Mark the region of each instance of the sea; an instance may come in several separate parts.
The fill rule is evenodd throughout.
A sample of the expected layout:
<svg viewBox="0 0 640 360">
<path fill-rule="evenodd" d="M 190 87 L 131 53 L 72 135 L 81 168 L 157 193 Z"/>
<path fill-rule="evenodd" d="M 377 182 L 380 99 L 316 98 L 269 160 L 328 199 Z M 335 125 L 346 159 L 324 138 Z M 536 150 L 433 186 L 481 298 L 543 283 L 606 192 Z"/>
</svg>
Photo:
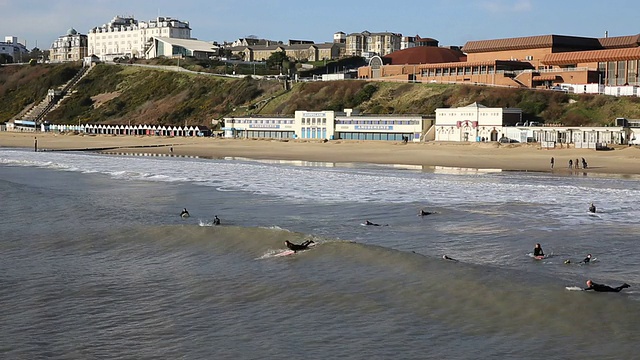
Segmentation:
<svg viewBox="0 0 640 360">
<path fill-rule="evenodd" d="M 118 156 L 86 152 L 37 152 L 0 147 L 0 359 L 579 359 L 638 359 L 640 324 L 640 177 L 595 174 L 580 172 L 508 172 L 497 169 L 478 169 L 290 161 L 263 161 L 239 158 L 212 159 L 185 157 Z M 615 294 L 579 291 L 588 279 L 613 286 L 630 283 L 631 287 Z M 317 246 L 283 257 L 285 240 L 297 243 L 312 239 Z M 531 256 L 537 242 L 548 256 L 540 261 Z M 178 216 L 184 207 L 191 213 L 189 219 Z M 595 258 L 588 264 L 579 263 L 589 253 Z M 591 202 L 598 208 L 595 214 L 587 212 Z M 219 216 L 222 225 L 213 226 L 213 216 Z M 421 208 L 434 214 L 417 217 Z M 368 220 L 381 226 L 362 226 Z"/>
</svg>

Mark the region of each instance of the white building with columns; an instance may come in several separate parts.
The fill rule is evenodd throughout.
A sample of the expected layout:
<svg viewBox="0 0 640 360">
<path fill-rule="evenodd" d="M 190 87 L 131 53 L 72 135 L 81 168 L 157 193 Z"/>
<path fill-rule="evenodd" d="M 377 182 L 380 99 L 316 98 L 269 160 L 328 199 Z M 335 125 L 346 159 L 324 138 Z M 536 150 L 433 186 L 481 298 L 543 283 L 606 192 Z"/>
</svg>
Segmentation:
<svg viewBox="0 0 640 360">
<path fill-rule="evenodd" d="M 182 21 L 168 17 L 158 17 L 154 20 L 148 21 L 139 21 L 131 17 L 124 17 L 116 16 L 108 23 L 90 30 L 88 34 L 88 51 L 89 55 L 96 55 L 102 60 L 111 60 L 117 57 L 122 57 L 126 56 L 131 57 L 142 58 L 146 55 L 147 50 L 152 44 L 151 37 L 159 37 L 185 39 L 191 39 L 191 29 L 188 22 Z"/>
<path fill-rule="evenodd" d="M 455 108 L 440 108 L 436 109 L 435 131 L 435 141 L 467 141 L 471 142 L 490 141 L 497 141 L 505 135 L 505 126 L 514 126 L 522 122 L 522 110 L 518 108 L 490 108 L 475 102 L 467 106 Z"/>
</svg>

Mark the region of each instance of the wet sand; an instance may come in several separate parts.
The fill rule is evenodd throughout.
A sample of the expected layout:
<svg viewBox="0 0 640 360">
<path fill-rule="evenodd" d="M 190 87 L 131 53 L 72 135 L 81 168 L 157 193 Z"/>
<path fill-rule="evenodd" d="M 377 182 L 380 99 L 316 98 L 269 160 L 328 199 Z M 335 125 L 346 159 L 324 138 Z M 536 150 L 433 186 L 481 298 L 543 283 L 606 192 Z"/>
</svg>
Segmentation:
<svg viewBox="0 0 640 360">
<path fill-rule="evenodd" d="M 0 147 L 34 148 L 37 139 L 38 151 L 83 150 L 117 153 L 129 153 L 182 156 L 196 156 L 206 158 L 220 158 L 233 157 L 278 160 L 295 160 L 315 162 L 351 162 L 411 165 L 427 167 L 435 166 L 480 169 L 499 169 L 513 171 L 529 171 L 574 174 L 594 173 L 611 174 L 640 174 L 640 147 L 619 146 L 609 151 L 570 148 L 544 149 L 535 144 L 462 143 L 448 142 L 407 143 L 387 141 L 353 141 L 337 140 L 325 142 L 313 140 L 268 140 L 164 137 L 144 136 L 80 135 L 69 134 L 0 132 Z M 568 161 L 586 158 L 588 169 L 568 169 Z M 555 163 L 552 171 L 550 161 L 553 156 Z"/>
</svg>

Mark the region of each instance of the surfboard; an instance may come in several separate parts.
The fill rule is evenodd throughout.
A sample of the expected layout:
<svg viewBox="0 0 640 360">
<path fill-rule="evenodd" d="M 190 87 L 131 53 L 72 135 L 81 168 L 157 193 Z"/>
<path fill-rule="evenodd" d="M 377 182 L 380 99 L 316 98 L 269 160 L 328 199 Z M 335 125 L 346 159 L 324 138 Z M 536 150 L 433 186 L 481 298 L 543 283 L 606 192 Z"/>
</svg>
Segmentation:
<svg viewBox="0 0 640 360">
<path fill-rule="evenodd" d="M 574 291 L 583 291 L 584 289 L 580 287 L 576 286 L 569 286 L 565 287 L 567 289 L 565 290 Z"/>
<path fill-rule="evenodd" d="M 534 256 L 534 259 L 539 260 L 541 260 L 545 258 L 545 256 L 541 255 L 537 256 Z"/>
</svg>

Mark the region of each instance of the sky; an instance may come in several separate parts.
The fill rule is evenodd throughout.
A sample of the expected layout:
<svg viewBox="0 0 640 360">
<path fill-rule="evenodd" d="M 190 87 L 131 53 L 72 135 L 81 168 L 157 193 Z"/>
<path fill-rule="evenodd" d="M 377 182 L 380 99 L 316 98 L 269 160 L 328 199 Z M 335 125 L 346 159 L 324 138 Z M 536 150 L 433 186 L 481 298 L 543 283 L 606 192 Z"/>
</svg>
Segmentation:
<svg viewBox="0 0 640 360">
<path fill-rule="evenodd" d="M 408 36 L 419 36 L 437 39 L 441 46 L 462 45 L 471 40 L 483 40 L 551 34 L 591 37 L 620 36 L 640 34 L 640 1 L 620 0 L 611 3 L 593 0 L 408 0 L 384 1 L 378 0 L 356 1 L 315 0 L 309 1 L 261 0 L 87 0 L 0 0 L 0 42 L 6 36 L 14 36 L 29 49 L 49 49 L 54 40 L 72 28 L 85 35 L 92 28 L 107 23 L 115 16 L 131 16 L 140 21 L 148 21 L 160 16 L 170 17 L 190 23 L 192 37 L 200 40 L 222 42 L 250 36 L 285 42 L 290 39 L 309 40 L 319 43 L 332 41 L 334 32 L 354 33 L 363 31 L 378 32 L 388 31 Z"/>
</svg>

